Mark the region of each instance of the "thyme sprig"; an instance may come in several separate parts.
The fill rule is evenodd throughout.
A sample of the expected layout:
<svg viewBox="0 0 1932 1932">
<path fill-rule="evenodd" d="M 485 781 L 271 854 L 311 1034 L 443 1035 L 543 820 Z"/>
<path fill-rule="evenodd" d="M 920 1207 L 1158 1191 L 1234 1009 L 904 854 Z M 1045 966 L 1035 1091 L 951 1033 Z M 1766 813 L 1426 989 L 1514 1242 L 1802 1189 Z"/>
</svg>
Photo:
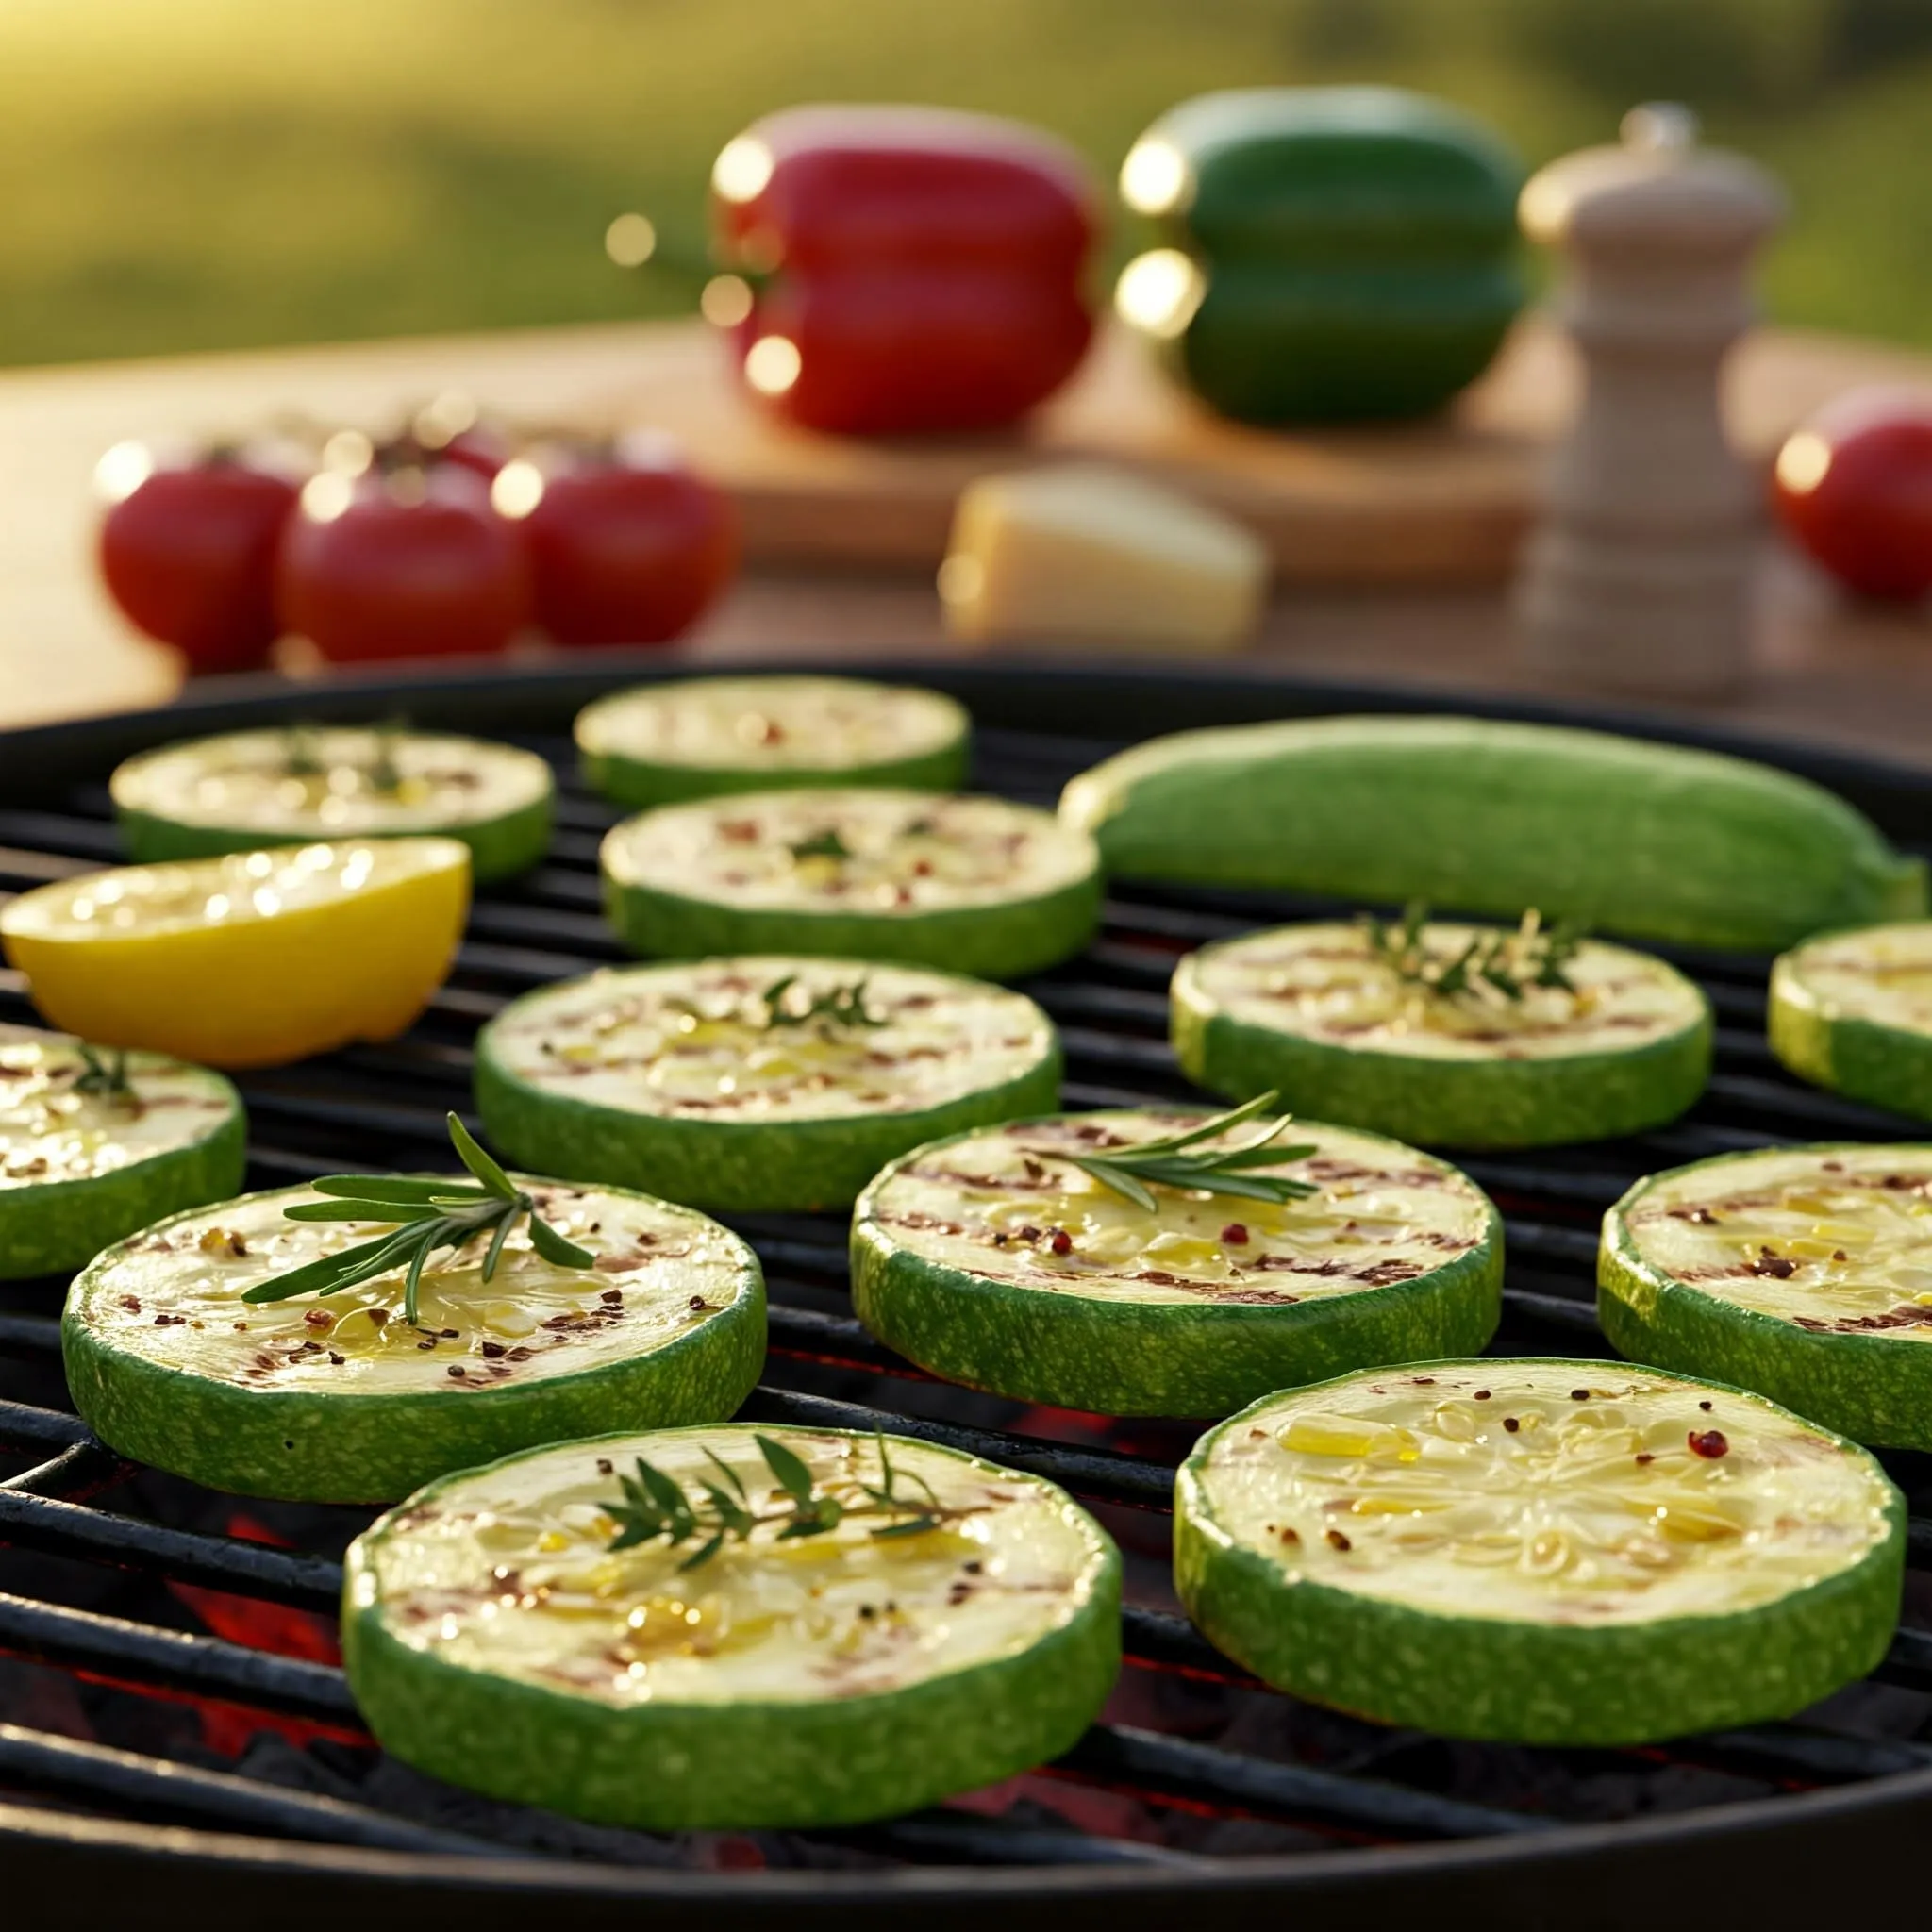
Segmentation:
<svg viewBox="0 0 1932 1932">
<path fill-rule="evenodd" d="M 418 1323 L 420 1280 L 429 1256 L 445 1247 L 460 1247 L 487 1232 L 490 1238 L 481 1270 L 484 1282 L 492 1279 L 509 1235 L 526 1216 L 532 1246 L 544 1259 L 560 1268 L 589 1269 L 595 1256 L 565 1239 L 537 1213 L 535 1202 L 470 1135 L 457 1114 L 447 1115 L 451 1141 L 475 1183 L 393 1175 L 327 1175 L 310 1184 L 325 1199 L 297 1203 L 284 1209 L 285 1218 L 297 1222 L 341 1221 L 393 1224 L 393 1231 L 322 1257 L 250 1288 L 241 1299 L 250 1303 L 278 1302 L 305 1294 L 327 1295 L 406 1266 L 405 1316 L 412 1326 Z"/>
<path fill-rule="evenodd" d="M 783 1443 L 760 1432 L 754 1439 L 783 1501 L 764 1509 L 755 1504 L 740 1474 L 708 1448 L 704 1452 L 721 1480 L 698 1478 L 704 1500 L 694 1500 L 677 1480 L 639 1457 L 635 1475 L 619 1475 L 622 1499 L 603 1506 L 619 1529 L 608 1547 L 613 1553 L 664 1539 L 671 1549 L 697 1540 L 699 1546 L 677 1566 L 680 1572 L 697 1570 L 716 1556 L 727 1541 L 744 1542 L 760 1527 L 776 1526 L 778 1541 L 826 1535 L 849 1518 L 885 1517 L 889 1520 L 869 1532 L 874 1541 L 884 1541 L 920 1534 L 965 1512 L 945 1508 L 924 1477 L 894 1469 L 884 1434 L 875 1434 L 880 1477 L 875 1484 L 854 1477 L 841 1479 L 842 1493 L 817 1486 L 808 1463 Z M 901 1491 L 901 1483 L 917 1486 L 916 1497 Z"/>
<path fill-rule="evenodd" d="M 789 973 L 766 987 L 758 996 L 765 1010 L 759 1026 L 764 1030 L 820 1022 L 835 1026 L 878 1027 L 887 1024 L 886 1017 L 872 1013 L 865 1005 L 868 979 L 837 984 L 815 995 L 807 994 L 807 1003 L 801 1007 L 789 997 L 798 983 L 798 975 Z"/>
<path fill-rule="evenodd" d="M 1273 1089 L 1241 1106 L 1176 1135 L 1130 1146 L 1077 1154 L 1061 1148 L 1026 1150 L 1038 1158 L 1067 1159 L 1090 1176 L 1146 1210 L 1158 1207 L 1150 1184 L 1278 1204 L 1313 1195 L 1319 1190 L 1312 1184 L 1283 1175 L 1252 1171 L 1301 1158 L 1319 1151 L 1313 1143 L 1285 1146 L 1275 1144 L 1292 1118 L 1284 1114 L 1257 1138 L 1235 1147 L 1208 1147 L 1200 1144 L 1227 1133 L 1275 1106 L 1280 1094 Z"/>
<path fill-rule="evenodd" d="M 1399 923 L 1393 925 L 1369 916 L 1363 923 L 1371 950 L 1405 982 L 1444 999 L 1497 997 L 1516 1003 L 1532 988 L 1548 988 L 1574 993 L 1578 991 L 1567 974 L 1584 933 L 1579 925 L 1565 920 L 1545 927 L 1536 908 L 1525 911 L 1515 929 L 1487 929 L 1474 934 L 1459 953 L 1445 956 L 1430 953 L 1424 938 L 1430 908 L 1420 900 L 1407 905 Z"/>
<path fill-rule="evenodd" d="M 391 797 L 400 791 L 406 779 L 396 755 L 408 724 L 404 720 L 391 718 L 373 726 L 373 744 L 368 763 L 361 768 L 361 775 L 373 791 Z M 324 777 L 330 766 L 324 755 L 322 735 L 316 725 L 293 723 L 283 731 L 283 774 L 298 778 Z"/>
<path fill-rule="evenodd" d="M 823 858 L 843 862 L 854 856 L 836 827 L 827 827 L 808 838 L 789 846 L 790 853 L 795 861 Z"/>
<path fill-rule="evenodd" d="M 289 724 L 283 732 L 283 767 L 285 775 L 299 778 L 321 776 L 326 772 L 326 765 L 322 754 L 320 733 L 312 724 L 297 723 Z"/>
<path fill-rule="evenodd" d="M 87 1042 L 75 1042 L 83 1066 L 74 1082 L 74 1091 L 104 1099 L 132 1101 L 136 1097 L 128 1073 L 126 1049 L 117 1048 L 108 1053 Z"/>
</svg>

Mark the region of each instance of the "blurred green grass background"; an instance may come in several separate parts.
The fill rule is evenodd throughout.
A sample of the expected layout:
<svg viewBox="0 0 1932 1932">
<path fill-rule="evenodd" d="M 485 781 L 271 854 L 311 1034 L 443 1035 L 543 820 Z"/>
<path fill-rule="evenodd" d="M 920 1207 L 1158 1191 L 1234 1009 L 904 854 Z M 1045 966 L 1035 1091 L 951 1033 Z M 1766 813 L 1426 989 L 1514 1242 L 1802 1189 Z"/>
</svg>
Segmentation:
<svg viewBox="0 0 1932 1932">
<path fill-rule="evenodd" d="M 755 115 L 799 99 L 920 99 L 1019 115 L 1060 129 L 1109 176 L 1136 132 L 1174 99 L 1218 86 L 1374 78 L 1431 89 L 1490 115 L 1532 162 L 1613 134 L 1621 110 L 1640 98 L 1686 99 L 1704 116 L 1707 138 L 1747 149 L 1785 179 L 1797 211 L 1768 266 L 1767 300 L 1778 319 L 1932 343 L 1932 0 L 0 0 L 0 361 L 19 363 L 678 312 L 693 303 L 691 280 L 621 273 L 603 255 L 604 227 L 624 209 L 648 211 L 675 248 L 702 249 L 704 181 L 716 148 Z"/>
</svg>

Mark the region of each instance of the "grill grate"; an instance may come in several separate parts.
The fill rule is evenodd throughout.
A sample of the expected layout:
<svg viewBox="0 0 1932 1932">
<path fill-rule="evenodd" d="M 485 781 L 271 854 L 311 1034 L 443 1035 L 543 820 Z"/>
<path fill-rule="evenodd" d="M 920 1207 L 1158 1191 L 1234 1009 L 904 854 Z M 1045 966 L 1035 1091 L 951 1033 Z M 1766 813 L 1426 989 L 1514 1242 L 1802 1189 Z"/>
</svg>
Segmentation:
<svg viewBox="0 0 1932 1932">
<path fill-rule="evenodd" d="M 1560 1753 L 1455 1745 L 1308 1709 L 1258 1686 L 1211 1650 L 1175 1612 L 1160 1578 L 1173 1468 L 1192 1430 L 1033 1410 L 940 1384 L 873 1341 L 848 1312 L 842 1222 L 833 1217 L 741 1216 L 768 1273 L 772 1357 L 749 1416 L 899 1429 L 1049 1476 L 1100 1507 L 1129 1551 L 1128 1671 L 1108 1719 L 995 1814 L 945 1807 L 861 1832 L 756 1835 L 747 1858 L 807 1867 L 1126 1865 L 1220 1870 L 1230 1855 L 1548 1834 L 1559 1825 L 1866 1781 L 1932 1768 L 1932 1631 L 1904 1626 L 1875 1676 L 1807 1719 L 1641 1752 Z M 71 1673 L 93 1696 L 140 1706 L 186 1698 L 301 1721 L 311 1742 L 278 1758 L 322 1757 L 385 1790 L 338 1668 L 208 1633 L 186 1607 L 201 1591 L 326 1616 L 340 1590 L 339 1551 L 370 1512 L 259 1507 L 291 1548 L 232 1535 L 227 1502 L 116 1458 L 67 1410 L 58 1368 L 59 1282 L 0 1285 L 0 1450 L 20 1472 L 0 1483 L 0 1655 Z M 596 841 L 615 814 L 570 786 L 567 739 L 522 735 L 566 776 L 556 851 L 531 878 L 480 899 L 451 980 L 407 1038 L 241 1078 L 252 1122 L 249 1186 L 277 1186 L 339 1165 L 417 1167 L 446 1153 L 442 1111 L 466 1105 L 475 1025 L 525 989 L 623 958 L 597 917 Z M 1596 1218 L 1634 1177 L 1657 1166 L 1782 1140 L 1909 1136 L 1881 1113 L 1791 1083 L 1762 1046 L 1763 961 L 1672 952 L 1709 991 L 1720 1018 L 1716 1078 L 1696 1111 L 1670 1128 L 1605 1146 L 1462 1160 L 1505 1213 L 1510 1274 L 1498 1351 L 1607 1355 L 1591 1308 Z M 692 1862 L 692 1849 L 631 1834 L 499 1829 L 503 1808 L 358 1801 L 293 1784 L 253 1747 L 225 1765 L 177 1748 L 125 1748 L 0 1722 L 0 1788 L 113 1821 L 165 1818 L 257 1837 L 470 1858 L 517 1848 L 640 1864 Z M 1334 906 L 1283 895 L 1135 889 L 1108 899 L 1104 937 L 1083 957 L 1029 986 L 1063 1031 L 1073 1108 L 1194 1099 L 1165 1041 L 1167 976 L 1179 955 L 1208 939 Z M 92 748 L 27 806 L 0 808 L 0 890 L 14 891 L 112 859 L 117 849 L 102 779 L 108 755 Z M 982 727 L 977 784 L 1047 805 L 1065 777 L 1113 746 L 1039 731 Z M 1886 1457 L 1914 1504 L 1911 1561 L 1932 1567 L 1932 1460 Z M 0 1019 L 32 1018 L 18 975 L 0 976 Z M 137 736 L 151 742 L 183 728 L 157 716 Z M 449 707 L 425 698 L 417 716 L 441 723 Z M 1932 1609 L 1932 1591 L 1916 1576 L 1907 1597 Z"/>
</svg>

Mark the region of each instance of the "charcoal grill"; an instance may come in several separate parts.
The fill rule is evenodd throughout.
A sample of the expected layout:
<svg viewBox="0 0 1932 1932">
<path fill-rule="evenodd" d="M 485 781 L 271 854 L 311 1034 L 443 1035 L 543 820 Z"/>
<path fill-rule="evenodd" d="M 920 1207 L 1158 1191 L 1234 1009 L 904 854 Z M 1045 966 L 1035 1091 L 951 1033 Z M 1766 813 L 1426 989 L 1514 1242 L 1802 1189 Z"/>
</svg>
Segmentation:
<svg viewBox="0 0 1932 1932">
<path fill-rule="evenodd" d="M 1201 1641 L 1163 1594 L 1161 1558 L 1172 1471 L 1192 1430 L 1033 1410 L 940 1385 L 874 1344 L 850 1316 L 838 1217 L 748 1216 L 770 1282 L 772 1359 L 750 1416 L 899 1428 L 1052 1477 L 1103 1510 L 1129 1551 L 1128 1666 L 1114 1706 L 1066 1757 L 1017 1789 L 858 1831 L 650 1840 L 482 1804 L 386 1764 L 362 1734 L 341 1673 L 324 1658 L 342 1546 L 368 1513 L 239 1504 L 122 1462 L 70 1412 L 58 1364 L 58 1281 L 0 1286 L 0 1888 L 94 1921 L 131 1905 L 173 1924 L 219 1912 L 272 1913 L 280 1927 L 460 1921 L 486 1929 L 554 1912 L 572 1924 L 880 1925 L 915 1910 L 937 1929 L 1000 1917 L 1017 1930 L 1104 1915 L 1121 1932 L 1299 1905 L 1347 1926 L 1427 1908 L 1437 1924 L 1613 1925 L 1717 1912 L 1781 1924 L 1917 1881 L 1915 1834 L 1932 1821 L 1932 1583 L 1913 1573 L 1906 1621 L 1874 1677 L 1799 1722 L 1621 1753 L 1464 1746 L 1317 1711 L 1255 1685 Z M 261 680 L 216 686 L 172 708 L 0 735 L 0 891 L 17 891 L 118 857 L 104 779 L 121 756 L 187 733 L 318 716 L 410 721 L 513 738 L 552 757 L 564 782 L 555 853 L 530 879 L 480 896 L 452 979 L 408 1037 L 242 1079 L 251 1116 L 250 1186 L 282 1185 L 340 1165 L 417 1167 L 446 1155 L 442 1110 L 466 1104 L 473 1031 L 509 996 L 619 957 L 597 914 L 596 841 L 614 814 L 573 782 L 567 724 L 581 703 L 660 667 L 610 657 L 591 670 L 500 671 L 454 682 L 375 678 L 317 691 Z M 1591 1307 L 1596 1218 L 1635 1175 L 1740 1146 L 1824 1138 L 1910 1139 L 1912 1127 L 1789 1080 L 1763 1046 L 1764 960 L 1676 950 L 1717 1010 L 1717 1072 L 1698 1109 L 1671 1128 L 1599 1147 L 1464 1159 L 1506 1213 L 1509 1275 L 1499 1351 L 1607 1356 Z M 1070 774 L 1125 742 L 1174 727 L 1346 710 L 1445 708 L 1599 724 L 1603 715 L 1257 677 L 891 664 L 867 668 L 951 690 L 976 714 L 979 788 L 1048 804 Z M 1089 953 L 1030 986 L 1064 1031 L 1071 1107 L 1188 1098 L 1165 1041 L 1165 980 L 1177 955 L 1208 939 L 1335 905 L 1280 894 L 1117 888 Z M 1637 720 L 1620 727 L 1761 757 L 1828 783 L 1870 812 L 1903 847 L 1932 848 L 1932 775 L 1848 757 Z M 1932 1459 L 1887 1457 L 1918 1510 L 1932 1510 Z M 1932 1568 L 1932 1514 L 1913 1515 L 1911 1562 Z M 18 974 L 0 980 L 0 1018 L 30 1018 Z"/>
</svg>

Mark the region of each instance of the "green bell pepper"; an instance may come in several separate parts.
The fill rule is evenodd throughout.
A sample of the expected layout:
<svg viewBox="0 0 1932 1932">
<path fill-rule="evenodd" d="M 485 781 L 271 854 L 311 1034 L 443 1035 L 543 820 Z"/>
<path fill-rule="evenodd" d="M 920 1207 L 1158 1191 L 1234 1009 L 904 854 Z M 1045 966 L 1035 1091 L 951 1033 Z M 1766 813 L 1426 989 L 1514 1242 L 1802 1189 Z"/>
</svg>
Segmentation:
<svg viewBox="0 0 1932 1932">
<path fill-rule="evenodd" d="M 1166 113 L 1137 142 L 1122 169 L 1121 191 L 1129 208 L 1155 220 L 1163 244 L 1128 263 L 1115 303 L 1125 323 L 1150 340 L 1189 388 L 1222 414 L 1255 423 L 1341 421 L 1418 415 L 1440 406 L 1487 367 L 1525 294 L 1515 253 L 1515 205 L 1523 170 L 1507 147 L 1483 125 L 1446 104 L 1396 89 L 1355 87 L 1227 91 L 1197 97 Z"/>
</svg>

